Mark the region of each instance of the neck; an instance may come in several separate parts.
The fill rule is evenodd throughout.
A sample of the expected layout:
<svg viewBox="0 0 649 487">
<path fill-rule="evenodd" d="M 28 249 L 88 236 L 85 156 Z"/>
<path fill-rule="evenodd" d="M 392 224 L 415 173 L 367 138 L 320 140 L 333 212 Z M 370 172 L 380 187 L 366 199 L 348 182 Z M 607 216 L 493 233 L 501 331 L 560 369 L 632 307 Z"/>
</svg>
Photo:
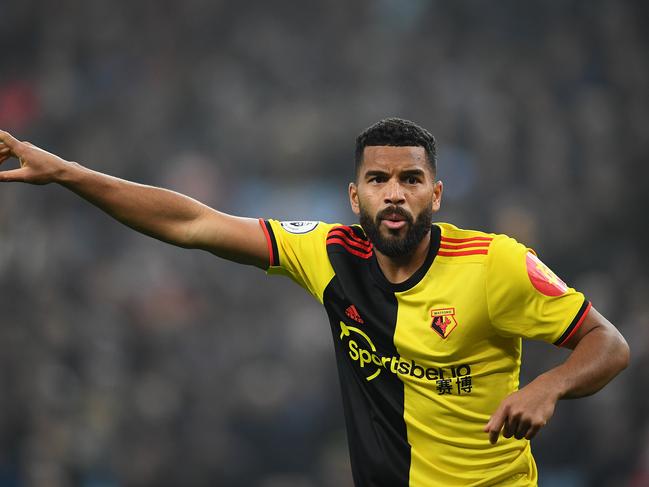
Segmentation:
<svg viewBox="0 0 649 487">
<path fill-rule="evenodd" d="M 431 237 L 431 232 L 429 231 L 416 248 L 410 253 L 406 255 L 395 257 L 390 257 L 383 254 L 375 248 L 375 253 L 378 265 L 388 281 L 394 284 L 398 284 L 405 281 L 413 275 L 423 264 L 429 252 Z"/>
</svg>

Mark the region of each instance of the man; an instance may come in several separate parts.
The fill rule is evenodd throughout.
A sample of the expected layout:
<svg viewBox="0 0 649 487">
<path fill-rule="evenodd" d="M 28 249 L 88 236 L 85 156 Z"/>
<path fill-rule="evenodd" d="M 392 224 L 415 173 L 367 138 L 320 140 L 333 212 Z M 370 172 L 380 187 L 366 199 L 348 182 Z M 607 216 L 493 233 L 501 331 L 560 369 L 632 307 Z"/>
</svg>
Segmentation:
<svg viewBox="0 0 649 487">
<path fill-rule="evenodd" d="M 234 217 L 214 210 L 178 193 L 125 181 L 81 167 L 0 131 L 0 163 L 12 156 L 19 157 L 21 168 L 0 172 L 0 181 L 19 181 L 36 184 L 59 183 L 136 230 L 180 247 L 205 249 L 221 257 L 291 277 L 324 305 L 331 323 L 342 390 L 354 481 L 357 486 L 528 486 L 537 484 L 537 471 L 528 443 L 551 417 L 558 399 L 589 395 L 600 389 L 629 364 L 629 347 L 615 328 L 576 290 L 569 288 L 528 249 L 507 236 L 467 230 L 431 221 L 441 202 L 443 185 L 436 177 L 436 150 L 434 138 L 417 124 L 401 119 L 386 119 L 366 129 L 356 140 L 356 180 L 348 185 L 352 209 L 360 217 L 360 226 L 331 225 L 320 222 L 282 222 Z M 567 360 L 518 390 L 522 338 L 540 339 L 573 350 Z"/>
</svg>

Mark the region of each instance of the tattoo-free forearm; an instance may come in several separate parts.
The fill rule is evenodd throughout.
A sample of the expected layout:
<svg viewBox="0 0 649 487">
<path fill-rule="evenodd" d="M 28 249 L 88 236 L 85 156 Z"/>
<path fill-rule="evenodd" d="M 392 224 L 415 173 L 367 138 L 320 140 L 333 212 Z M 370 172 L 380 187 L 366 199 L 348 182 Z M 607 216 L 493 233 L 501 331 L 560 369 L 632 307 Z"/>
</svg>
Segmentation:
<svg viewBox="0 0 649 487">
<path fill-rule="evenodd" d="M 613 325 L 592 308 L 586 318 L 585 322 L 569 342 L 568 346 L 574 350 L 564 363 L 540 375 L 529 384 L 505 398 L 486 424 L 484 431 L 489 433 L 490 442 L 495 445 L 502 428 L 504 437 L 533 438 L 552 416 L 557 401 L 562 398 L 575 398 L 589 395 L 598 391 L 627 366 L 629 359 L 629 350 L 625 340 Z"/>
<path fill-rule="evenodd" d="M 85 168 L 78 163 L 70 162 L 57 175 L 56 182 L 69 189 L 124 224 L 140 232 L 160 240 L 183 247 L 192 246 L 191 224 L 207 207 L 194 199 L 166 189 L 135 183 Z"/>
<path fill-rule="evenodd" d="M 556 391 L 559 398 L 576 398 L 594 394 L 602 388 L 627 366 L 629 361 L 629 350 L 625 340 L 614 327 L 597 327 L 583 336 L 565 362 L 541 375 L 537 379 L 545 382 Z"/>
</svg>

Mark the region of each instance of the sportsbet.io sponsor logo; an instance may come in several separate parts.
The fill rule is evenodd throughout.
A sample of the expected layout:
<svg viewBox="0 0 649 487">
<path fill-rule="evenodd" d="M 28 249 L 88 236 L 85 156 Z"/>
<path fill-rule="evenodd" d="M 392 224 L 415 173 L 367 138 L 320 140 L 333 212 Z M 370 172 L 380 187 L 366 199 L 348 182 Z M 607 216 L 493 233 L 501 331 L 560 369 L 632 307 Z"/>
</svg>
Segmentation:
<svg viewBox="0 0 649 487">
<path fill-rule="evenodd" d="M 384 372 L 435 382 L 436 391 L 439 395 L 452 394 L 469 394 L 473 388 L 470 364 L 453 365 L 442 367 L 425 367 L 418 364 L 413 360 L 408 360 L 398 356 L 387 357 L 380 354 L 370 338 L 364 331 L 356 327 L 347 325 L 342 321 L 340 321 L 341 332 L 340 339 L 346 346 L 349 357 L 358 364 L 359 368 L 364 371 L 366 380 L 371 381 Z"/>
</svg>

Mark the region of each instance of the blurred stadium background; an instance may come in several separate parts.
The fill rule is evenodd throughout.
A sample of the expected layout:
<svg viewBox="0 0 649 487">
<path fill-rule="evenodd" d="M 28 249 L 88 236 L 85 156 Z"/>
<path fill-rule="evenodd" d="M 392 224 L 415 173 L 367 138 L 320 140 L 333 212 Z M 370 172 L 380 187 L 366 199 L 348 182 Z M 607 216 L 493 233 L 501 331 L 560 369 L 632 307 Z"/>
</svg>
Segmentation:
<svg viewBox="0 0 649 487">
<path fill-rule="evenodd" d="M 633 353 L 631 368 L 595 397 L 560 403 L 553 420 L 533 443 L 543 486 L 649 486 L 648 370 L 649 366 L 648 184 L 649 126 L 649 4 L 641 1 L 328 1 L 192 0 L 157 2 L 0 0 L 0 127 L 91 168 L 136 181 L 179 190 L 227 212 L 249 216 L 351 222 L 345 187 L 352 176 L 354 137 L 365 127 L 386 115 L 409 118 L 432 130 L 439 143 L 439 174 L 447 185 L 440 221 L 511 234 L 529 245 L 572 286 L 582 289 L 627 337 Z M 289 281 L 225 262 L 204 253 L 174 248 L 134 233 L 61 188 L 11 184 L 0 187 L 0 487 L 235 486 L 286 487 L 342 487 L 352 485 L 330 332 L 322 309 Z M 526 343 L 522 383 L 566 357 L 564 351 Z"/>
</svg>

